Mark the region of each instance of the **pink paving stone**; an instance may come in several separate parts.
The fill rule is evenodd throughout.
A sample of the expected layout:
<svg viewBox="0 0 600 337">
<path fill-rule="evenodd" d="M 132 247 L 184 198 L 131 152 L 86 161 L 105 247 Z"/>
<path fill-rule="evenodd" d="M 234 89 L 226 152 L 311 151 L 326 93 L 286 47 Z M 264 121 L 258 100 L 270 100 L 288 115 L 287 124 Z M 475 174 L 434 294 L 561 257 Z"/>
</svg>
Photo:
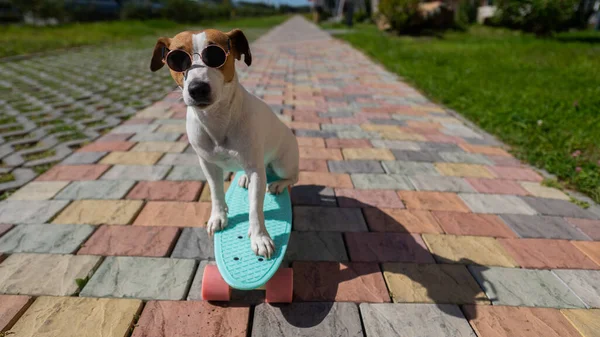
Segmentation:
<svg viewBox="0 0 600 337">
<path fill-rule="evenodd" d="M 516 234 L 496 215 L 441 211 L 435 211 L 433 214 L 443 229 L 448 234 L 456 235 L 479 236 L 502 237 L 511 238 L 517 238 Z"/>
<path fill-rule="evenodd" d="M 435 263 L 435 261 L 427 249 L 420 235 L 416 234 L 392 233 L 361 233 L 356 232 L 352 233 L 344 233 L 349 255 L 352 262 L 396 262 L 419 263 Z"/>
<path fill-rule="evenodd" d="M 330 124 L 331 122 L 331 118 L 325 118 L 317 116 L 308 116 L 302 115 L 298 116 L 294 115 L 293 117 L 293 121 L 296 122 L 321 123 L 319 124 Z"/>
<path fill-rule="evenodd" d="M 465 144 L 461 144 L 460 147 L 464 149 L 465 151 L 473 153 L 478 153 L 488 155 L 494 155 L 505 156 L 510 157 L 511 155 L 503 149 L 499 147 L 486 146 L 482 145 Z"/>
<path fill-rule="evenodd" d="M 126 198 L 129 199 L 136 199 L 159 200 L 166 201 L 170 200 L 175 201 L 193 201 L 197 199 L 203 186 L 203 183 L 198 181 L 142 181 L 137 183 L 134 187 L 128 194 Z"/>
<path fill-rule="evenodd" d="M 531 169 L 527 168 L 508 167 L 498 166 L 488 166 L 488 169 L 496 174 L 499 178 L 512 180 L 529 181 L 539 182 L 543 180 L 543 177 L 536 172 Z"/>
<path fill-rule="evenodd" d="M 109 151 L 107 152 L 114 151 L 126 151 L 133 147 L 136 143 L 135 142 L 121 141 L 105 141 L 101 142 L 95 142 L 87 145 L 79 149 L 77 152 L 102 152 Z"/>
<path fill-rule="evenodd" d="M 11 224 L 0 224 L 0 237 L 9 230 L 14 226 Z"/>
<path fill-rule="evenodd" d="M 325 147 L 325 143 L 323 138 L 311 137 L 297 137 L 298 146 L 303 146 L 312 147 L 323 148 Z"/>
<path fill-rule="evenodd" d="M 155 119 L 147 118 L 135 118 L 126 121 L 121 124 L 124 125 L 128 125 L 145 124 L 150 124 Z"/>
<path fill-rule="evenodd" d="M 98 179 L 102 174 L 110 168 L 110 165 L 59 165 L 55 166 L 37 178 L 36 181 L 67 181 L 90 180 Z"/>
<path fill-rule="evenodd" d="M 463 139 L 459 137 L 445 135 L 433 134 L 428 134 L 424 136 L 428 141 L 442 143 L 450 143 L 459 144 L 467 142 Z"/>
<path fill-rule="evenodd" d="M 335 192 L 339 207 L 372 207 L 395 208 L 404 209 L 404 205 L 398 196 L 394 191 L 384 190 L 366 190 L 344 189 L 335 189 Z"/>
<path fill-rule="evenodd" d="M 180 142 L 189 143 L 189 140 L 187 134 L 183 134 L 179 139 L 178 141 Z"/>
<path fill-rule="evenodd" d="M 362 303 L 367 302 L 390 302 L 390 298 L 378 263 L 365 263 L 353 262 L 344 264 L 335 262 L 305 262 L 297 261 L 293 263 L 294 281 L 294 301 L 326 301 Z"/>
<path fill-rule="evenodd" d="M 299 147 L 300 156 L 300 160 L 309 159 L 314 159 L 335 160 L 343 160 L 342 153 L 340 149 L 333 149 L 314 147 Z"/>
<path fill-rule="evenodd" d="M 333 124 L 360 124 L 368 121 L 368 117 L 364 116 L 360 115 L 362 116 L 351 117 L 337 118 L 331 118 Z"/>
<path fill-rule="evenodd" d="M 437 234 L 443 232 L 435 217 L 428 211 L 399 209 L 377 208 L 364 208 L 363 213 L 370 230 L 376 232 L 393 232 L 416 233 L 428 233 Z"/>
<path fill-rule="evenodd" d="M 467 182 L 478 192 L 482 193 L 497 194 L 524 195 L 530 194 L 519 184 L 515 181 L 511 180 L 496 179 L 470 178 L 466 178 Z"/>
<path fill-rule="evenodd" d="M 123 256 L 135 256 L 158 257 L 167 256 L 175 243 L 179 229 L 172 227 L 153 227 L 131 226 L 113 226 L 103 225 L 83 244 L 81 249 L 76 254 L 81 255 Z"/>
<path fill-rule="evenodd" d="M 212 336 L 243 337 L 247 336 L 248 323 L 250 316 L 250 307 L 241 305 L 213 304 L 206 301 L 151 301 L 146 304 L 134 331 L 131 337 L 187 337 Z"/>
<path fill-rule="evenodd" d="M 479 337 L 582 337 L 577 331 L 561 313 L 559 310 L 548 308 L 537 308 L 489 305 L 465 305 L 462 310 Z"/>
<path fill-rule="evenodd" d="M 325 160 L 308 159 L 304 159 L 300 161 L 299 166 L 300 171 L 321 172 L 327 172 L 329 171 L 327 163 L 327 161 Z"/>
<path fill-rule="evenodd" d="M 133 225 L 140 226 L 160 226 L 183 227 L 205 227 L 210 216 L 211 206 L 211 202 L 183 202 L 161 201 L 151 201 L 146 203 L 141 212 L 135 220 Z"/>
<path fill-rule="evenodd" d="M 313 130 L 320 130 L 320 126 L 319 123 L 299 122 L 295 122 L 291 121 L 293 122 L 285 122 L 285 123 L 289 128 L 294 129 Z"/>
<path fill-rule="evenodd" d="M 514 166 L 519 167 L 524 165 L 517 159 L 513 157 L 502 156 L 494 155 L 488 155 L 487 157 L 495 164 L 501 166 Z"/>
<path fill-rule="evenodd" d="M 173 119 L 186 119 L 187 113 L 186 111 L 177 111 L 172 114 L 170 118 Z"/>
<path fill-rule="evenodd" d="M 469 213 L 471 211 L 455 193 L 443 192 L 406 191 L 399 191 L 398 194 L 400 198 L 406 205 L 408 209 L 410 209 L 440 211 L 452 211 Z"/>
<path fill-rule="evenodd" d="M 0 295 L 0 331 L 8 331 L 26 310 L 33 301 L 32 297 L 20 295 Z"/>
<path fill-rule="evenodd" d="M 331 148 L 371 148 L 372 146 L 369 140 L 365 139 L 347 139 L 331 138 L 325 139 L 326 147 Z"/>
<path fill-rule="evenodd" d="M 558 268 L 565 269 L 600 269 L 598 265 L 588 258 L 572 244 L 568 241 L 564 240 L 536 239 L 497 239 L 511 256 L 512 255 L 516 262 L 524 268 L 533 268 L 554 269 Z"/>
<path fill-rule="evenodd" d="M 353 184 L 350 175 L 342 173 L 316 172 L 299 172 L 299 179 L 296 185 L 314 185 L 330 187 L 335 188 L 352 188 Z"/>
<path fill-rule="evenodd" d="M 125 141 L 130 138 L 135 134 L 133 133 L 109 133 L 95 140 L 95 142 L 112 142 Z"/>
<path fill-rule="evenodd" d="M 600 242 L 600 220 L 579 219 L 577 218 L 566 218 L 567 221 L 578 228 L 592 239 Z"/>
</svg>

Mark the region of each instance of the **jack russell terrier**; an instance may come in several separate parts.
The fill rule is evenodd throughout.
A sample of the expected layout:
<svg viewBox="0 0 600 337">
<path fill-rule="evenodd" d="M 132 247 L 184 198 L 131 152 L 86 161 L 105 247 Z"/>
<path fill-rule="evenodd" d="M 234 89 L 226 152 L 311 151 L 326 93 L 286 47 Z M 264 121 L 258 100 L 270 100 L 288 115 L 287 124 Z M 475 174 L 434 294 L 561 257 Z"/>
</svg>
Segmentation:
<svg viewBox="0 0 600 337">
<path fill-rule="evenodd" d="M 207 179 L 212 197 L 211 215 L 206 228 L 210 235 L 226 227 L 228 208 L 226 204 L 223 179 L 225 173 L 243 170 L 245 174 L 239 181 L 239 185 L 249 190 L 249 234 L 252 250 L 258 255 L 270 258 L 274 250 L 274 244 L 264 224 L 263 204 L 266 190 L 272 193 L 280 193 L 298 181 L 299 171 L 299 150 L 295 135 L 272 111 L 266 103 L 248 91 L 239 83 L 235 68 L 235 59 L 240 60 L 244 54 L 244 62 L 250 67 L 252 59 L 248 41 L 241 30 L 235 29 L 227 33 L 212 29 L 201 31 L 183 31 L 172 38 L 164 37 L 159 38 L 154 48 L 150 69 L 154 72 L 167 65 L 173 78 L 182 90 L 184 102 L 187 106 L 186 128 L 189 141 L 199 158 L 200 165 Z M 271 170 L 281 179 L 267 186 L 266 168 Z"/>
</svg>

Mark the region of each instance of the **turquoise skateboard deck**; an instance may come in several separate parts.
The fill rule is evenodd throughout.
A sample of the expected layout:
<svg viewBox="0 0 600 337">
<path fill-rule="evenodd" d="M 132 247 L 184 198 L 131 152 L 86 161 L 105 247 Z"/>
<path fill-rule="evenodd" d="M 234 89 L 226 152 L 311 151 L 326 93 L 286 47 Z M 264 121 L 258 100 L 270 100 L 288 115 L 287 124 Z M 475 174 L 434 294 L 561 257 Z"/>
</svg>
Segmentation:
<svg viewBox="0 0 600 337">
<path fill-rule="evenodd" d="M 224 281 L 233 288 L 243 290 L 250 290 L 259 288 L 266 284 L 278 270 L 285 255 L 291 231 L 292 217 L 291 201 L 288 187 L 279 195 L 265 193 L 264 208 L 265 225 L 276 247 L 270 259 L 258 256 L 252 251 L 248 235 L 249 219 L 249 205 L 248 190 L 238 186 L 238 181 L 244 172 L 237 172 L 226 194 L 226 200 L 228 207 L 228 224 L 226 228 L 214 234 L 214 250 L 217 267 Z M 267 172 L 267 183 L 280 179 Z"/>
</svg>

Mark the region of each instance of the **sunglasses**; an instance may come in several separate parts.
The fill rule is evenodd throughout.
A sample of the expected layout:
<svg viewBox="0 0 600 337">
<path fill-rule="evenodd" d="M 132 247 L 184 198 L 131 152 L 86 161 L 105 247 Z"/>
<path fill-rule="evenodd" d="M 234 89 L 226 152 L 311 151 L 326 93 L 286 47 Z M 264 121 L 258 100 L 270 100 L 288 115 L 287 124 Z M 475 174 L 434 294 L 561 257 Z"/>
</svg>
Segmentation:
<svg viewBox="0 0 600 337">
<path fill-rule="evenodd" d="M 169 68 L 175 72 L 184 72 L 192 67 L 193 55 L 184 50 L 179 49 L 171 50 L 164 48 L 163 51 L 163 56 L 166 49 L 167 53 L 163 58 L 163 63 L 166 63 Z M 225 51 L 221 46 L 213 44 L 205 47 L 199 55 L 206 66 L 213 68 L 219 68 L 224 65 L 231 51 Z M 229 40 L 228 42 L 228 49 L 230 49 Z M 194 55 L 198 55 L 196 52 Z"/>
</svg>

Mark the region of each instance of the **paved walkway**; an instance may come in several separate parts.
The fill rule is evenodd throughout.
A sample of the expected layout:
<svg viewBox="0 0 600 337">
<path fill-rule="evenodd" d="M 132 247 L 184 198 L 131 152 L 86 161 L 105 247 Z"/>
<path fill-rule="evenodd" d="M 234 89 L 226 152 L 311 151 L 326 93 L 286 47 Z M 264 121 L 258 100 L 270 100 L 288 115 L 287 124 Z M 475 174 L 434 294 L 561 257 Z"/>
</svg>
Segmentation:
<svg viewBox="0 0 600 337">
<path fill-rule="evenodd" d="M 203 267 L 213 259 L 213 247 L 203 227 L 210 210 L 210 197 L 196 158 L 185 138 L 185 109 L 174 92 L 98 140 L 69 156 L 66 163 L 53 167 L 0 204 L 0 251 L 4 253 L 0 271 L 0 301 L 0 329 L 13 331 L 15 337 L 126 336 L 132 328 L 134 337 L 243 336 L 478 336 L 482 337 L 551 336 L 597 336 L 600 305 L 600 215 L 572 204 L 563 192 L 540 185 L 541 175 L 519 163 L 489 137 L 473 130 L 347 45 L 334 39 L 297 17 L 270 32 L 252 46 L 254 65 L 240 75 L 245 86 L 263 97 L 295 131 L 301 145 L 302 170 L 299 184 L 293 188 L 294 227 L 287 258 L 294 270 L 294 304 L 277 306 L 262 304 L 263 292 L 235 292 L 232 305 L 211 304 L 199 300 Z"/>
</svg>

